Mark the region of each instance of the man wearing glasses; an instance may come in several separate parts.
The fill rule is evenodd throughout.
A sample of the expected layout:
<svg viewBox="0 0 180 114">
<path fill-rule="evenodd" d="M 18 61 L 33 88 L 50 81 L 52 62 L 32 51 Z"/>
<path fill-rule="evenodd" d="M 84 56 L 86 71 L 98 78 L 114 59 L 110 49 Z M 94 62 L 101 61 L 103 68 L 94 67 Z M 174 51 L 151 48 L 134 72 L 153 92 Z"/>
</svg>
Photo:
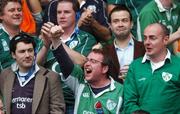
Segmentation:
<svg viewBox="0 0 180 114">
<path fill-rule="evenodd" d="M 104 113 L 105 114 L 109 113 L 114 114 L 119 114 L 122 102 L 122 96 L 123 88 L 121 84 L 113 80 L 109 75 L 109 67 L 112 61 L 109 57 L 110 56 L 106 54 L 103 49 L 94 49 L 88 54 L 86 62 L 84 64 L 84 69 L 83 69 L 79 66 L 74 64 L 66 52 L 58 35 L 62 35 L 63 32 L 61 26 L 56 26 L 51 28 L 50 33 L 54 36 L 58 36 L 51 38 L 51 39 L 54 50 L 53 51 L 54 55 L 58 62 L 60 66 L 63 75 L 61 77 L 64 82 L 72 89 L 75 95 L 75 103 L 74 114 L 89 113 L 96 113 L 100 114 Z"/>
</svg>

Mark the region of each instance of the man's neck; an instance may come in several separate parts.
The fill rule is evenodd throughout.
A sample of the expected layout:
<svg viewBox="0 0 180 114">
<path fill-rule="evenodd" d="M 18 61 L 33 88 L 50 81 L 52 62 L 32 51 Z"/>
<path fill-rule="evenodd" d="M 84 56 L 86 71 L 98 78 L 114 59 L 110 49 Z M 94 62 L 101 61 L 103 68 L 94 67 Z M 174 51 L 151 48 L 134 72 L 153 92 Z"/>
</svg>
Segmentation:
<svg viewBox="0 0 180 114">
<path fill-rule="evenodd" d="M 75 28 L 76 27 L 73 27 L 69 28 L 62 28 L 64 29 L 64 33 L 61 38 L 64 40 L 65 40 L 71 36 Z"/>
<path fill-rule="evenodd" d="M 111 80 L 109 78 L 105 78 L 105 79 L 98 80 L 97 82 L 91 83 L 90 84 L 92 88 L 101 88 L 106 86 L 110 84 Z"/>
<path fill-rule="evenodd" d="M 116 38 L 115 41 L 116 45 L 121 48 L 124 48 L 128 46 L 130 39 L 131 41 L 132 35 L 130 34 L 130 35 L 126 37 L 128 38 Z"/>
<path fill-rule="evenodd" d="M 6 25 L 7 24 L 2 23 L 2 24 L 4 28 L 8 33 L 11 37 L 13 37 L 19 33 L 20 32 L 20 28 L 18 26 L 14 26 L 14 27 Z"/>
<path fill-rule="evenodd" d="M 19 67 L 19 72 L 23 73 L 27 73 L 29 70 L 30 69 L 24 68 Z"/>
<path fill-rule="evenodd" d="M 160 0 L 160 1 L 162 5 L 165 9 L 170 10 L 171 9 L 173 5 L 172 2 L 168 2 L 167 0 Z"/>
<path fill-rule="evenodd" d="M 167 54 L 167 50 L 163 50 L 165 51 L 161 51 L 161 53 L 159 53 L 159 54 L 155 56 L 151 56 L 150 59 L 152 62 L 157 63 L 163 61 L 164 61 L 165 58 Z"/>
</svg>

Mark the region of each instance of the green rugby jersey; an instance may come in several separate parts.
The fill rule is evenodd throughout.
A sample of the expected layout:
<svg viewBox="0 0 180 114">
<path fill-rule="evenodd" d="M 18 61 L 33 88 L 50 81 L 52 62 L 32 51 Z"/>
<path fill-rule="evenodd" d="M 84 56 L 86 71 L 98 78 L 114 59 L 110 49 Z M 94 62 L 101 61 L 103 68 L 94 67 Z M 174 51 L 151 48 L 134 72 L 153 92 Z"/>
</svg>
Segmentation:
<svg viewBox="0 0 180 114">
<path fill-rule="evenodd" d="M 143 64 L 142 62 L 142 58 L 140 58 L 134 61 L 130 66 L 124 85 L 124 108 L 125 114 L 131 114 L 133 111 L 141 109 L 150 112 L 150 114 L 180 114 L 180 104 L 179 106 L 180 100 L 180 66 L 179 68 L 180 63 L 180 59 L 177 57 L 173 55 L 171 55 L 170 59 L 165 59 L 165 64 L 161 67 L 152 72 L 151 64 L 149 60 L 146 60 Z"/>
<path fill-rule="evenodd" d="M 0 68 L 1 70 L 10 66 L 14 61 L 14 60 L 11 55 L 10 53 L 9 46 L 10 38 L 8 37 L 10 37 L 1 27 L 0 32 Z"/>
<path fill-rule="evenodd" d="M 123 86 L 119 83 L 110 78 L 111 80 L 110 87 L 95 95 L 92 91 L 90 85 L 84 79 L 84 75 L 83 71 L 80 66 L 76 65 L 75 65 L 73 70 L 69 77 L 65 80 L 62 78 L 65 82 L 73 91 L 75 95 L 75 105 L 74 114 L 97 114 L 97 112 L 102 112 L 105 114 L 119 114 L 122 102 Z"/>
<path fill-rule="evenodd" d="M 87 56 L 88 55 L 92 48 L 96 43 L 96 41 L 95 37 L 90 34 L 79 29 L 73 33 L 71 37 L 71 39 L 64 43 L 67 45 L 67 46 L 85 56 Z M 61 71 L 58 63 L 53 54 L 51 50 L 49 50 L 47 57 L 47 59 L 45 63 L 45 67 L 53 71 L 61 74 Z M 74 104 L 74 97 L 73 93 L 71 89 L 67 87 L 67 86 L 62 80 L 61 84 L 62 83 L 64 98 L 65 98 L 65 102 L 68 104 Z"/>
<path fill-rule="evenodd" d="M 176 31 L 177 31 L 177 30 L 180 25 L 180 4 L 176 3 L 174 3 L 172 8 L 169 10 L 164 9 L 162 5 L 159 0 L 154 0 L 152 1 L 143 8 L 140 13 L 138 20 L 138 39 L 142 41 L 144 39 L 143 36 L 144 29 L 148 26 L 147 25 L 154 23 L 158 23 L 159 22 L 167 26 L 167 27 L 170 31 L 170 33 L 172 33 Z"/>
</svg>

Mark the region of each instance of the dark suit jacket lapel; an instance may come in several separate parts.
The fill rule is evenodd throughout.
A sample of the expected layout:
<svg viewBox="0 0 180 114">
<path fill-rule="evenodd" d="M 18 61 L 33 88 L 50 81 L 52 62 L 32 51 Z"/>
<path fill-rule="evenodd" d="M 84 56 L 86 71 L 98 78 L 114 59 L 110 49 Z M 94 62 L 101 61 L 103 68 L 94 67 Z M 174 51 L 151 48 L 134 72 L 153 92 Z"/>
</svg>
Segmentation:
<svg viewBox="0 0 180 114">
<path fill-rule="evenodd" d="M 35 114 L 37 109 L 42 97 L 44 89 L 46 82 L 46 76 L 44 76 L 44 74 L 46 70 L 42 70 L 42 69 L 38 71 L 35 77 L 35 82 L 33 94 L 33 99 L 32 110 L 32 114 Z"/>
<path fill-rule="evenodd" d="M 134 42 L 134 59 L 135 59 L 144 55 L 145 54 L 145 50 L 144 46 L 142 42 L 139 42 L 133 38 Z"/>
</svg>

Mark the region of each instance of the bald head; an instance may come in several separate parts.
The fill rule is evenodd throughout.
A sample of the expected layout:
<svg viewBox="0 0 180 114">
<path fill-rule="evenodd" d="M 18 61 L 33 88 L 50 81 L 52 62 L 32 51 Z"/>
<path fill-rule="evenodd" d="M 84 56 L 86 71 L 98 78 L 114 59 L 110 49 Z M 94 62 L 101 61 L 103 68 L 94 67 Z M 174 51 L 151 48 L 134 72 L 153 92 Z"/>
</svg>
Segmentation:
<svg viewBox="0 0 180 114">
<path fill-rule="evenodd" d="M 151 59 L 157 61 L 155 62 L 159 61 L 163 60 L 163 59 L 165 56 L 167 52 L 167 49 L 166 48 L 168 43 L 169 37 L 169 30 L 166 28 L 167 27 L 159 23 L 153 23 L 155 24 L 151 24 L 146 27 L 144 31 L 144 44 L 146 51 L 146 53 Z"/>
<path fill-rule="evenodd" d="M 165 36 L 169 36 L 170 32 L 168 28 L 164 25 L 160 23 L 154 23 L 149 25 L 145 28 L 144 33 L 146 33 L 146 31 L 150 29 L 151 31 L 158 32 L 162 35 Z"/>
</svg>

